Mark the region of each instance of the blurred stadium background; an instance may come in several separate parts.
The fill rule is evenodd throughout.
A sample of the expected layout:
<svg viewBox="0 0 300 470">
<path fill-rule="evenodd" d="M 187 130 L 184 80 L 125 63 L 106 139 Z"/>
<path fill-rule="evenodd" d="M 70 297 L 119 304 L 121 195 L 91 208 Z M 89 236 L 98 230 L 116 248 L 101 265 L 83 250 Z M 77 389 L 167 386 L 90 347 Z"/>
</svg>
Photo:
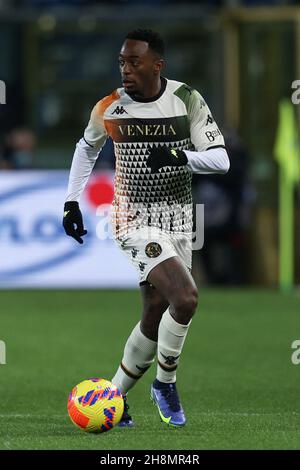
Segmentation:
<svg viewBox="0 0 300 470">
<path fill-rule="evenodd" d="M 279 104 L 284 97 L 291 102 L 292 82 L 300 78 L 300 2 L 279 0 L 178 1 L 162 0 L 143 1 L 49 0 L 0 0 L 0 80 L 5 83 L 5 104 L 0 104 L 0 321 L 0 338 L 7 344 L 7 364 L 0 371 L 7 383 L 13 384 L 17 378 L 23 383 L 27 402 L 13 395 L 2 402 L 0 414 L 7 424 L 2 427 L 1 448 L 99 448 L 94 438 L 78 441 L 76 433 L 65 420 L 65 398 L 75 382 L 98 372 L 111 377 L 131 327 L 139 317 L 139 301 L 137 287 L 137 275 L 111 240 L 102 236 L 107 220 L 105 212 L 112 199 L 114 159 L 112 144 L 108 141 L 101 153 L 82 201 L 82 208 L 89 233 L 83 247 L 64 235 L 61 224 L 68 174 L 75 145 L 81 136 L 94 103 L 120 85 L 117 56 L 126 33 L 140 26 L 158 30 L 167 42 L 165 77 L 185 82 L 199 90 L 207 101 L 217 122 L 223 131 L 231 160 L 231 170 L 225 177 L 194 177 L 194 202 L 205 204 L 205 248 L 194 254 L 194 276 L 204 296 L 187 349 L 181 383 L 200 378 L 202 400 L 193 416 L 189 433 L 178 438 L 147 435 L 137 445 L 137 433 L 120 444 L 118 430 L 112 442 L 106 435 L 103 448 L 132 448 L 136 445 L 157 448 L 274 448 L 299 448 L 299 411 L 295 407 L 299 370 L 290 362 L 291 342 L 299 336 L 299 294 L 292 288 L 300 283 L 300 209 L 298 176 L 292 184 L 291 232 L 289 236 L 290 277 L 280 285 L 286 292 L 280 293 L 279 261 L 280 257 L 279 230 L 280 170 L 285 167 L 284 157 L 279 165 L 273 155 L 279 123 Z M 134 392 L 138 417 L 147 426 L 154 411 L 145 411 L 140 388 Z M 104 331 L 112 331 L 107 316 L 115 320 L 117 336 L 112 352 L 110 339 L 97 325 L 105 316 Z M 183 392 L 186 403 L 195 392 L 190 385 Z M 59 409 L 44 427 L 52 405 Z M 299 105 L 293 108 L 298 129 L 300 120 Z M 116 289 L 88 293 L 80 288 Z M 100 363 L 95 354 L 96 348 L 105 360 Z M 24 425 L 22 438 L 16 431 Z M 198 333 L 204 349 L 198 347 Z M 202 439 L 209 427 L 210 436 Z M 25 427 L 26 416 L 32 418 Z"/>
<path fill-rule="evenodd" d="M 205 203 L 207 251 L 195 254 L 195 275 L 200 283 L 278 286 L 278 166 L 274 158 L 274 146 L 278 121 L 278 105 L 281 98 L 291 98 L 291 83 L 300 77 L 300 35 L 299 10 L 295 2 L 221 1 L 183 3 L 165 0 L 149 2 L 131 1 L 102 2 L 77 0 L 59 1 L 34 0 L 6 1 L 0 1 L 0 79 L 6 83 L 6 104 L 0 107 L 0 164 L 2 169 L 16 169 L 16 174 L 1 172 L 1 189 L 27 186 L 32 176 L 25 170 L 53 170 L 34 178 L 54 179 L 52 171 L 69 169 L 75 144 L 81 136 L 94 103 L 120 85 L 117 58 L 119 49 L 126 32 L 139 26 L 157 28 L 167 43 L 167 63 L 165 76 L 189 83 L 202 93 L 211 107 L 216 120 L 223 129 L 231 156 L 232 170 L 225 178 L 194 178 L 195 202 Z M 44 262 L 39 274 L 45 275 L 48 248 L 61 239 L 59 215 L 65 188 L 65 181 L 51 190 L 59 194 L 56 205 L 45 187 L 39 197 L 41 208 L 31 217 L 33 206 L 29 201 L 36 199 L 34 189 L 26 203 L 26 210 L 21 210 L 22 193 L 15 202 L 10 198 L 6 203 L 19 206 L 18 219 L 2 218 L 1 247 L 5 236 L 10 249 L 23 248 L 22 241 L 26 237 L 26 253 L 32 265 Z M 105 170 L 101 181 L 105 187 L 89 193 L 87 209 L 104 202 L 110 202 L 111 194 L 109 170 L 114 168 L 112 144 L 108 141 L 96 166 L 97 171 Z M 1 267 L 3 283 L 12 283 L 12 270 L 29 273 L 29 263 L 22 257 Z M 295 255 L 296 282 L 300 279 L 300 251 L 297 243 Z M 31 219 L 31 226 L 23 230 L 24 223 L 19 219 L 20 211 Z M 44 255 L 36 259 L 33 251 L 43 245 Z M 65 239 L 65 246 L 72 246 L 73 241 Z M 299 194 L 295 210 L 299 216 Z M 299 239 L 299 221 L 295 231 Z M 69 286 L 69 270 L 65 274 Z M 7 271 L 11 280 L 4 279 Z M 34 235 L 35 224 L 40 226 Z M 58 178 L 65 179 L 63 171 Z M 66 256 L 65 267 L 69 264 Z M 99 249 L 98 241 L 94 248 Z"/>
</svg>

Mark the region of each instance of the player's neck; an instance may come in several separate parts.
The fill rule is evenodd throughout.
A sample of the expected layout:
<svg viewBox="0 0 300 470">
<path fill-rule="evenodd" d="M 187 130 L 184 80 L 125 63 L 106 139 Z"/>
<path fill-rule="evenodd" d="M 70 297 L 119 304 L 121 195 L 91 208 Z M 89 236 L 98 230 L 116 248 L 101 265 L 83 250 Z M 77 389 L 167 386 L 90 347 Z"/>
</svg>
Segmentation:
<svg viewBox="0 0 300 470">
<path fill-rule="evenodd" d="M 155 82 L 149 86 L 149 88 L 143 91 L 143 94 L 141 94 L 137 97 L 141 98 L 146 99 L 151 99 L 155 97 L 160 93 L 162 85 L 161 79 L 160 75 Z"/>
<path fill-rule="evenodd" d="M 141 93 L 137 93 L 130 95 L 132 99 L 137 101 L 144 102 L 149 102 L 154 101 L 160 97 L 164 92 L 166 87 L 167 81 L 165 78 L 160 76 L 154 84 L 146 90 L 145 90 Z"/>
</svg>

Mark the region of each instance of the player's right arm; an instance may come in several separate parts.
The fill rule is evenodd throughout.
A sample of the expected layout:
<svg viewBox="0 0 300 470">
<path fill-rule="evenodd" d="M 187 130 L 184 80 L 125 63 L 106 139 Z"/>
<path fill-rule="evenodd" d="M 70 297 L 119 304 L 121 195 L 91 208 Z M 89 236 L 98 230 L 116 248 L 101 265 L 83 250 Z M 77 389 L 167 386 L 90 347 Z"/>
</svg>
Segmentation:
<svg viewBox="0 0 300 470">
<path fill-rule="evenodd" d="M 83 136 L 77 144 L 75 150 L 70 171 L 68 187 L 66 201 L 64 207 L 64 211 L 63 224 L 66 234 L 72 237 L 81 244 L 83 243 L 82 236 L 88 232 L 84 229 L 81 212 L 79 206 L 79 200 L 82 193 L 83 192 L 101 149 L 104 145 L 108 137 L 103 118 L 103 104 L 104 98 L 95 105 L 91 113 L 90 119 Z"/>
</svg>

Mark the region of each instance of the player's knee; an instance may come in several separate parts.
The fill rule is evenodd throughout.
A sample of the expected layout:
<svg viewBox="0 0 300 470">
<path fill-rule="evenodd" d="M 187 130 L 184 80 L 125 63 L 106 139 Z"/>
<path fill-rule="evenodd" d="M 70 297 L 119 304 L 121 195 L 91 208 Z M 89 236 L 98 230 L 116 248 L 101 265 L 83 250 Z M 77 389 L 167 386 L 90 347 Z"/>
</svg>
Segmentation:
<svg viewBox="0 0 300 470">
<path fill-rule="evenodd" d="M 197 288 L 193 288 L 192 292 L 191 293 L 191 309 L 194 315 L 195 311 L 196 312 L 198 304 L 198 292 Z"/>
<path fill-rule="evenodd" d="M 175 310 L 175 311 L 180 317 L 191 318 L 194 314 L 197 308 L 198 302 L 198 293 L 196 288 L 192 287 L 191 289 L 187 290 L 181 295 L 177 298 L 173 306 Z"/>
<path fill-rule="evenodd" d="M 191 315 L 192 317 L 196 311 L 198 303 L 198 292 L 196 288 L 193 288 L 187 293 L 185 301 L 186 305 L 186 308 Z"/>
</svg>

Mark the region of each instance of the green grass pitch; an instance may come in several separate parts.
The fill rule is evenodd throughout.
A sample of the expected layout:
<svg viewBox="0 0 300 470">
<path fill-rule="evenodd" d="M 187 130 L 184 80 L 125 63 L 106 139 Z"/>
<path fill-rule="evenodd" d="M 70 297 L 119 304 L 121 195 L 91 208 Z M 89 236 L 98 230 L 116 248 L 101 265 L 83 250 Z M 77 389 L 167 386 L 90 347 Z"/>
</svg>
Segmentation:
<svg viewBox="0 0 300 470">
<path fill-rule="evenodd" d="M 200 299 L 198 311 L 193 320 L 178 370 L 178 387 L 188 420 L 184 429 L 167 428 L 160 420 L 156 409 L 149 400 L 149 386 L 155 375 L 155 364 L 129 394 L 130 410 L 135 420 L 135 428 L 129 429 L 116 428 L 104 434 L 90 435 L 78 429 L 70 422 L 66 409 L 68 394 L 74 385 L 84 379 L 95 376 L 111 378 L 120 360 L 126 339 L 139 318 L 141 304 L 139 291 L 0 291 L 0 339 L 6 342 L 7 363 L 0 366 L 0 391 L 1 395 L 0 416 L 0 449 L 95 449 L 99 450 L 128 449 L 200 450 L 205 449 L 300 449 L 300 365 L 293 365 L 291 361 L 293 340 L 300 339 L 300 293 L 282 294 L 275 291 L 255 290 L 200 290 Z"/>
</svg>

